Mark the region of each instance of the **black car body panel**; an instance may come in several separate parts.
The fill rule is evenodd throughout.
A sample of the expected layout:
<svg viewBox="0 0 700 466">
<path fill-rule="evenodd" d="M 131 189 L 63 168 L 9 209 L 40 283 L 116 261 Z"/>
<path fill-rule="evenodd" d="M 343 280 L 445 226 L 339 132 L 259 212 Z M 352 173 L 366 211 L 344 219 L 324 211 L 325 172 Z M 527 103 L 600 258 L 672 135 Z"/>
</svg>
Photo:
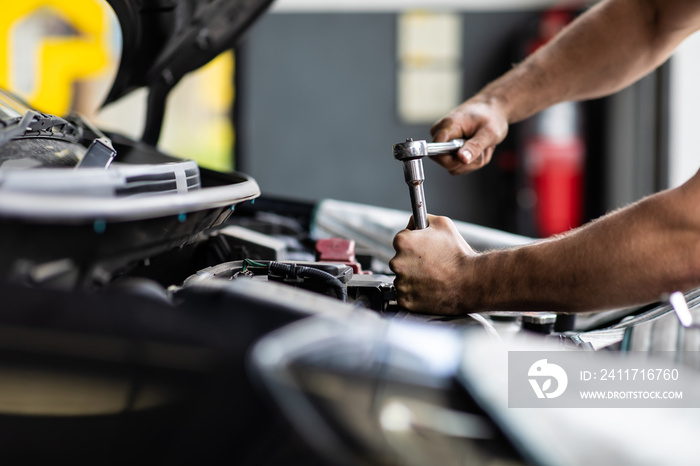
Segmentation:
<svg viewBox="0 0 700 466">
<path fill-rule="evenodd" d="M 169 90 L 186 74 L 203 66 L 225 50 L 232 48 L 243 33 L 271 4 L 273 0 L 242 0 L 238 1 L 216 0 L 108 0 L 116 14 L 122 29 L 123 45 L 121 62 L 117 76 L 105 103 L 113 102 L 138 87 L 158 88 L 163 87 Z"/>
</svg>

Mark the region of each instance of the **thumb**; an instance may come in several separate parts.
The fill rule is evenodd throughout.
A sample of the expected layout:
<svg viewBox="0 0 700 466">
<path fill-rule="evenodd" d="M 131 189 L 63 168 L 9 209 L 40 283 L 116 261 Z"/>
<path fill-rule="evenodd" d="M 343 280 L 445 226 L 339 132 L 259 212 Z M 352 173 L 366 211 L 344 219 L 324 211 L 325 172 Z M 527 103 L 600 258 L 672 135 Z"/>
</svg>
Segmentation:
<svg viewBox="0 0 700 466">
<path fill-rule="evenodd" d="M 471 163 L 476 157 L 485 152 L 490 147 L 495 146 L 498 142 L 496 136 L 491 132 L 485 129 L 481 129 L 473 135 L 473 137 L 467 140 L 463 146 L 458 151 L 458 156 L 462 161 L 464 163 Z"/>
</svg>

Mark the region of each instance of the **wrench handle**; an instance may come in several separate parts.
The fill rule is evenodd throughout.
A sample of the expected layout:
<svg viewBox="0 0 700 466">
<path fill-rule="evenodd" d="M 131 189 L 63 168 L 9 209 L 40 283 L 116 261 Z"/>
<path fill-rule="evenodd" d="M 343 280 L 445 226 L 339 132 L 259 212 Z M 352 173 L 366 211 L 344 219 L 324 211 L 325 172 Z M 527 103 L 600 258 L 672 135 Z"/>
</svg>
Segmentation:
<svg viewBox="0 0 700 466">
<path fill-rule="evenodd" d="M 431 156 L 434 155 L 446 154 L 455 153 L 458 149 L 462 147 L 466 141 L 465 139 L 454 139 L 448 142 L 432 143 L 427 143 L 427 155 Z"/>
</svg>

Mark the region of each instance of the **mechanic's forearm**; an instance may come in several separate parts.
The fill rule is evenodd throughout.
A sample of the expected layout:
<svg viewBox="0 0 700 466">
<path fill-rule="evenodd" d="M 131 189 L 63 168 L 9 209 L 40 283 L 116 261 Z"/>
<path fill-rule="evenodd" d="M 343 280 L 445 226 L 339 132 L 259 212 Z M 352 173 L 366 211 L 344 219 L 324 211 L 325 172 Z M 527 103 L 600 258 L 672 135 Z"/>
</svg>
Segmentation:
<svg viewBox="0 0 700 466">
<path fill-rule="evenodd" d="M 468 275 L 469 281 L 464 287 L 465 303 L 469 303 L 472 310 L 531 310 L 586 311 L 629 306 L 658 300 L 663 293 L 690 289 L 700 284 L 700 221 L 700 209 L 693 207 L 687 208 L 690 197 L 686 188 L 654 195 L 630 207 L 613 213 L 568 234 L 528 246 L 482 254 L 473 260 Z"/>
<path fill-rule="evenodd" d="M 667 59 L 675 47 L 697 27 L 696 18 L 698 9 L 691 0 L 646 1 L 642 0 L 610 0 L 598 4 L 582 15 L 552 41 L 509 72 L 483 89 L 476 97 L 496 100 L 504 109 L 510 123 L 517 122 L 551 105 L 562 101 L 587 99 L 607 95 L 623 88 L 642 77 Z"/>
</svg>

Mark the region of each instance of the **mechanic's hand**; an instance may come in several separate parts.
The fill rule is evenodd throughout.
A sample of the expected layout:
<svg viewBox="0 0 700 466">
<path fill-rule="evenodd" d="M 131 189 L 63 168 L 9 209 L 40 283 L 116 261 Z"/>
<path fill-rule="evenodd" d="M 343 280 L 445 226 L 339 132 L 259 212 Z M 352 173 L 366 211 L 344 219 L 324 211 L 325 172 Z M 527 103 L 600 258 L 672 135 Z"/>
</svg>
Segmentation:
<svg viewBox="0 0 700 466">
<path fill-rule="evenodd" d="M 443 155 L 431 157 L 445 168 L 453 175 L 464 174 L 478 169 L 489 163 L 493 155 L 496 145 L 503 141 L 508 131 L 508 117 L 496 99 L 490 99 L 477 95 L 454 109 L 431 128 L 431 134 L 435 142 L 444 142 L 457 138 L 463 138 L 467 140 L 463 147 L 458 151 L 457 155 Z"/>
<path fill-rule="evenodd" d="M 464 302 L 463 297 L 468 290 L 468 278 L 471 273 L 470 263 L 478 254 L 467 244 L 449 218 L 429 215 L 429 227 L 421 230 L 404 229 L 395 236 L 393 244 L 396 254 L 389 264 L 391 269 L 396 275 L 395 284 L 398 294 L 398 304 L 410 311 L 434 314 L 456 315 L 470 311 L 468 303 Z M 408 227 L 412 228 L 412 219 Z"/>
</svg>

